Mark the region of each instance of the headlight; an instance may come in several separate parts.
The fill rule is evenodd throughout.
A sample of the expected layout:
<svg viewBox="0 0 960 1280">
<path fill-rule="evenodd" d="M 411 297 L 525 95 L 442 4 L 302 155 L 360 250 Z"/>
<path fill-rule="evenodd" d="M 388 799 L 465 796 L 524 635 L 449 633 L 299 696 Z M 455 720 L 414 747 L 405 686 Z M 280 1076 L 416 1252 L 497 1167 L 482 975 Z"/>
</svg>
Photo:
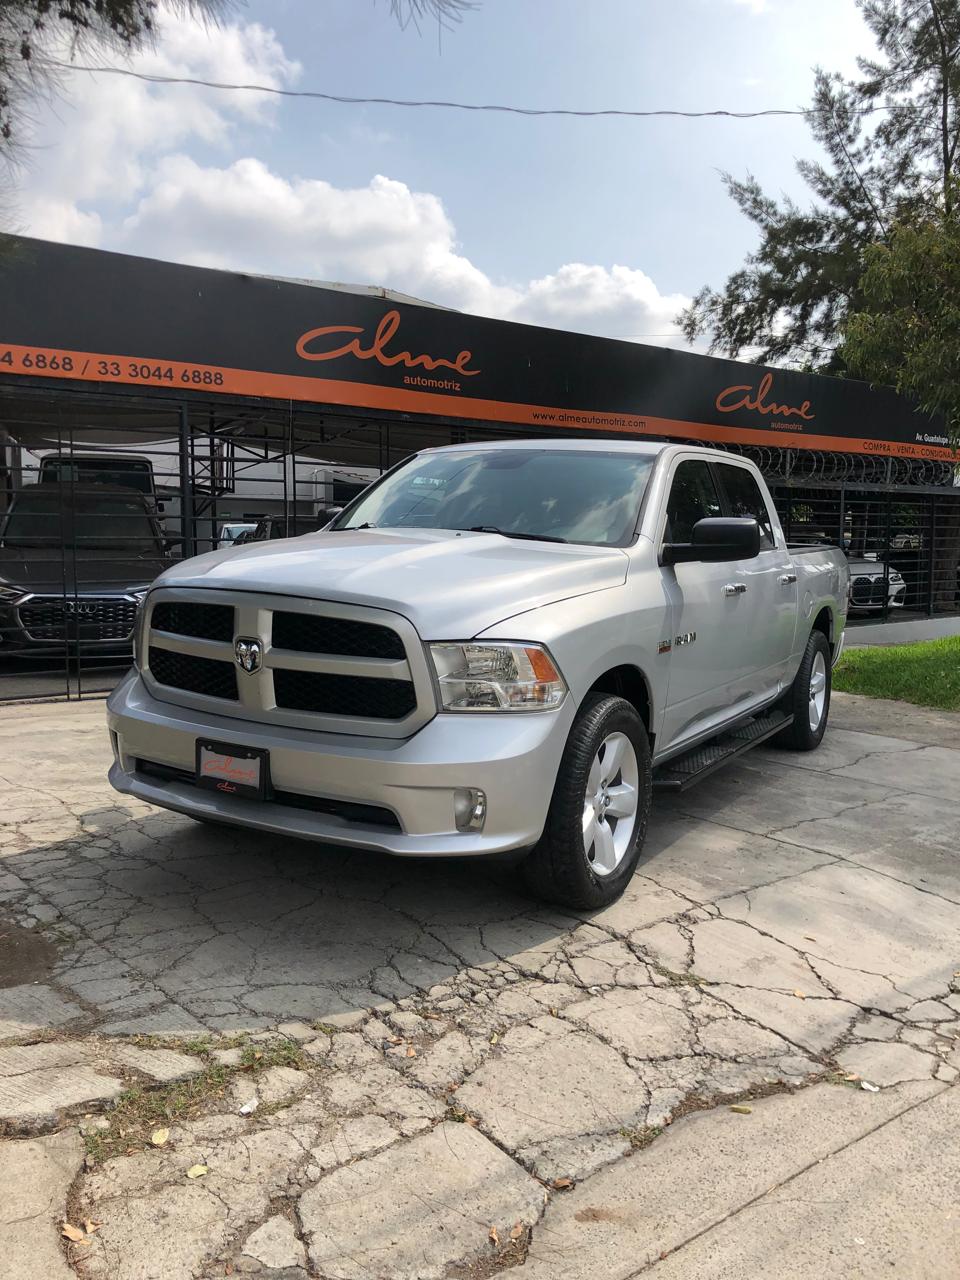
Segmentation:
<svg viewBox="0 0 960 1280">
<path fill-rule="evenodd" d="M 21 587 L 10 584 L 0 584 L 0 604 L 14 604 L 23 597 L 27 593 L 26 589 Z"/>
<path fill-rule="evenodd" d="M 442 708 L 447 711 L 531 711 L 553 709 L 560 705 L 567 692 L 566 684 L 546 650 L 534 644 L 488 644 L 463 642 L 433 644 L 429 646 L 439 685 Z"/>
<path fill-rule="evenodd" d="M 889 575 L 889 581 L 893 583 L 902 583 L 904 580 L 902 576 L 899 572 L 891 572 Z"/>
</svg>

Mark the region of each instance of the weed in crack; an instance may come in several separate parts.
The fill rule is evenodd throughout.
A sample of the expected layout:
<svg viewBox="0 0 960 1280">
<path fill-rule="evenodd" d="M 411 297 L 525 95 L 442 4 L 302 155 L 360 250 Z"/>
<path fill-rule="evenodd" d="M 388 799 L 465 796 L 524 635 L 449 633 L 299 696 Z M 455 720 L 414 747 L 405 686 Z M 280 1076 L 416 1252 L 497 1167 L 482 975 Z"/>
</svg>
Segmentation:
<svg viewBox="0 0 960 1280">
<path fill-rule="evenodd" d="M 248 1044 L 242 1048 L 240 1065 L 243 1070 L 256 1073 L 271 1067 L 283 1066 L 303 1071 L 307 1066 L 307 1060 L 300 1046 L 292 1040 L 254 1044 Z"/>
<path fill-rule="evenodd" d="M 89 1165 L 102 1163 L 111 1157 L 132 1152 L 149 1146 L 150 1133 L 156 1128 L 167 1127 L 173 1122 L 183 1122 L 199 1115 L 208 1108 L 211 1102 L 223 1097 L 231 1074 L 222 1065 L 210 1065 L 193 1077 L 159 1089 L 133 1088 L 122 1093 L 108 1117 L 110 1124 L 108 1129 L 92 1129 L 84 1135 Z"/>
</svg>

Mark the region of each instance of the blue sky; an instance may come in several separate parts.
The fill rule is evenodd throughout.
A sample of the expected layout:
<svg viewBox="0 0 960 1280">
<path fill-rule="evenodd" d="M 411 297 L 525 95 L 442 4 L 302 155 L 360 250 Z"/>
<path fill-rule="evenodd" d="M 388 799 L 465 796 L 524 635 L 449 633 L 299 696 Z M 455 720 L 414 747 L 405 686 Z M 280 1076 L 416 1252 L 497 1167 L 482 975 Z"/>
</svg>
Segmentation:
<svg viewBox="0 0 960 1280">
<path fill-rule="evenodd" d="M 39 109 L 18 209 L 19 226 L 30 234 L 208 265 L 387 285 L 469 310 L 625 337 L 669 334 L 682 302 L 704 283 L 719 284 L 751 247 L 754 235 L 723 191 L 718 171 L 754 172 L 768 190 L 804 195 L 792 163 L 813 149 L 803 120 L 612 120 L 548 119 L 270 99 L 75 73 L 64 78 L 64 100 Z M 482 0 L 450 32 L 398 30 L 383 0 L 251 0 L 233 11 L 224 30 L 211 34 L 168 15 L 157 46 L 129 63 L 142 70 L 357 95 L 433 98 L 539 106 L 758 110 L 807 104 L 815 63 L 849 72 L 868 42 L 853 0 Z"/>
</svg>

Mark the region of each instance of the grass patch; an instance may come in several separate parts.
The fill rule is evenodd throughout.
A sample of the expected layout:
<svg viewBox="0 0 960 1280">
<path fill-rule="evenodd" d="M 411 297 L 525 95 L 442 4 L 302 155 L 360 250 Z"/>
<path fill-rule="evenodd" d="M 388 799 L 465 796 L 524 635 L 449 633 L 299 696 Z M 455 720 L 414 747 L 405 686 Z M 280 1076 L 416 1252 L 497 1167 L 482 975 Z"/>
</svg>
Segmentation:
<svg viewBox="0 0 960 1280">
<path fill-rule="evenodd" d="M 85 1135 L 87 1153 L 97 1164 L 117 1155 L 134 1153 L 149 1145 L 151 1133 L 158 1128 L 169 1127 L 172 1123 L 196 1117 L 208 1108 L 211 1102 L 224 1096 L 231 1073 L 221 1065 L 211 1065 L 199 1074 L 161 1089 L 132 1088 L 121 1094 L 114 1108 L 106 1117 L 110 1122 L 110 1129 L 92 1130 Z"/>
<path fill-rule="evenodd" d="M 834 673 L 832 686 L 840 691 L 883 699 L 901 700 L 918 705 L 953 711 L 960 710 L 960 636 L 905 645 L 875 646 L 846 651 Z"/>
<path fill-rule="evenodd" d="M 267 1068 L 279 1066 L 291 1067 L 300 1070 L 305 1069 L 307 1065 L 306 1058 L 299 1044 L 290 1041 L 264 1042 L 247 1044 L 241 1051 L 241 1068 L 247 1071 L 258 1072 Z"/>
<path fill-rule="evenodd" d="M 84 1135 L 87 1154 L 96 1165 L 118 1155 L 137 1153 L 151 1147 L 151 1135 L 156 1130 L 198 1117 L 226 1095 L 230 1083 L 242 1073 L 257 1074 L 271 1067 L 284 1066 L 306 1071 L 309 1064 L 300 1046 L 290 1041 L 249 1043 L 244 1036 L 214 1041 L 203 1038 L 159 1042 L 159 1037 L 136 1037 L 139 1047 L 174 1047 L 192 1052 L 205 1064 L 195 1076 L 160 1088 L 134 1087 L 121 1094 L 114 1108 L 105 1114 L 110 1128 L 90 1128 Z M 242 1049 L 239 1067 L 228 1067 L 210 1058 L 212 1050 L 227 1047 Z M 268 1108 L 261 1107 L 258 1114 L 268 1114 Z"/>
<path fill-rule="evenodd" d="M 247 1044 L 250 1037 L 246 1031 L 229 1036 L 214 1036 L 205 1033 L 192 1037 L 165 1036 L 152 1034 L 138 1034 L 129 1038 L 129 1043 L 139 1048 L 150 1049 L 167 1049 L 207 1058 L 216 1050 L 240 1048 Z"/>
</svg>

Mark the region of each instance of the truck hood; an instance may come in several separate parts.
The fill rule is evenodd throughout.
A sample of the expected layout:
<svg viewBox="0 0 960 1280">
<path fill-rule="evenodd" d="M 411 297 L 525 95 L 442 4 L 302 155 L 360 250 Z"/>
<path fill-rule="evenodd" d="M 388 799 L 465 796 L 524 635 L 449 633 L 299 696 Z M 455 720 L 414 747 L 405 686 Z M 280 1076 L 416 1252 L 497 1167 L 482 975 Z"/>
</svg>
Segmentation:
<svg viewBox="0 0 960 1280">
<path fill-rule="evenodd" d="M 468 638 L 514 615 L 545 604 L 624 584 L 629 560 L 623 549 L 514 540 L 492 534 L 425 529 L 328 532 L 243 546 L 224 552 L 213 552 L 182 562 L 165 573 L 156 585 L 225 589 L 289 595 L 384 608 L 406 616 L 426 640 Z"/>
</svg>

